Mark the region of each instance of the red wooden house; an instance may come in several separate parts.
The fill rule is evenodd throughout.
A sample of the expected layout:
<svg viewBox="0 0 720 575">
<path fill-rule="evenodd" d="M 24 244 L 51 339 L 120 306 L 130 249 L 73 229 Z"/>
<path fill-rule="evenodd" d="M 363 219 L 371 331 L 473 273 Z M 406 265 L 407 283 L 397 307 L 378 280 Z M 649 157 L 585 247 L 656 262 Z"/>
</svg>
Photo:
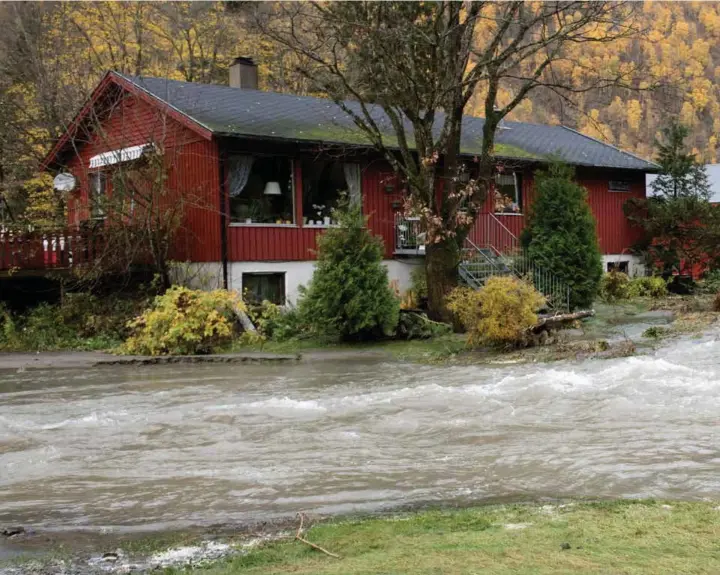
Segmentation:
<svg viewBox="0 0 720 575">
<path fill-rule="evenodd" d="M 330 211 L 342 189 L 360 200 L 372 230 L 383 237 L 389 275 L 402 287 L 408 286 L 411 269 L 422 262 L 423 249 L 417 222 L 402 215 L 403 191 L 386 163 L 381 160 L 343 111 L 326 99 L 257 91 L 257 70 L 251 60 L 239 58 L 231 65 L 230 86 L 209 85 L 108 73 L 43 163 L 46 169 L 73 174 L 79 184 L 68 194 L 69 224 L 75 228 L 88 219 L 103 217 L 93 208 L 97 199 L 112 193 L 112 173 L 117 167 L 137 160 L 150 150 L 160 148 L 168 168 L 168 189 L 175 194 L 192 195 L 196 200 L 185 209 L 174 257 L 202 270 L 230 289 L 248 289 L 276 301 L 296 299 L 299 285 L 307 283 L 313 272 L 313 252 L 318 234 L 332 224 Z M 496 198 L 489 210 L 479 218 L 469 240 L 482 250 L 499 252 L 515 246 L 533 196 L 533 173 L 553 154 L 576 166 L 577 179 L 587 188 L 606 265 L 618 264 L 636 274 L 640 263 L 627 252 L 637 235 L 623 215 L 622 206 L 630 196 L 645 196 L 645 173 L 655 171 L 656 165 L 565 127 L 506 122 L 497 136 L 497 155 L 506 168 L 498 178 Z M 466 116 L 463 128 L 462 153 L 470 159 L 477 153 L 484 120 Z M 381 110 L 376 110 L 378 123 L 387 125 Z"/>
</svg>

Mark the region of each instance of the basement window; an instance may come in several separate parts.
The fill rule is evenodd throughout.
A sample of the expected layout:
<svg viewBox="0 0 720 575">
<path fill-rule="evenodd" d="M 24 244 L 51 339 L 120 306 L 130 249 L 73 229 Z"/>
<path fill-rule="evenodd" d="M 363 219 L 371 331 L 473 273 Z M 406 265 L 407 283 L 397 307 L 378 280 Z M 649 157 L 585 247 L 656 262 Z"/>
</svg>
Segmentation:
<svg viewBox="0 0 720 575">
<path fill-rule="evenodd" d="M 618 261 L 616 262 L 607 262 L 607 272 L 613 272 L 611 271 L 621 272 L 628 275 L 629 267 L 629 261 Z"/>
<path fill-rule="evenodd" d="M 495 179 L 494 210 L 496 214 L 515 214 L 520 215 L 522 211 L 521 177 L 517 172 L 507 174 L 501 173 L 496 175 Z"/>
<path fill-rule="evenodd" d="M 285 305 L 286 301 L 285 294 L 285 272 L 278 273 L 274 272 L 262 273 L 242 273 L 242 282 L 243 296 L 247 302 L 253 305 L 259 305 L 265 300 L 277 305 Z"/>
<path fill-rule="evenodd" d="M 243 224 L 257 224 L 266 225 L 275 224 L 286 225 L 295 223 L 294 210 L 293 163 L 291 159 L 282 157 L 260 157 L 245 155 L 231 155 L 228 160 L 227 171 L 227 187 L 230 203 L 231 222 Z"/>
</svg>

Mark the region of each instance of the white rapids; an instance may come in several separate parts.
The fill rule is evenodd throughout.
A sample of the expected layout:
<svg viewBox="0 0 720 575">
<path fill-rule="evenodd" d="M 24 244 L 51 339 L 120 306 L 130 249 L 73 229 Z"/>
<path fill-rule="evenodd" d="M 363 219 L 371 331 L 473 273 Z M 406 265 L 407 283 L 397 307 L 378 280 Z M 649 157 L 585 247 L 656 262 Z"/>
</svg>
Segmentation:
<svg viewBox="0 0 720 575">
<path fill-rule="evenodd" d="M 418 502 L 465 502 L 489 499 L 532 499 L 546 497 L 663 497 L 695 499 L 720 497 L 720 341 L 712 334 L 704 338 L 679 340 L 649 356 L 490 368 L 477 366 L 449 367 L 363 361 L 325 361 L 290 366 L 185 365 L 32 372 L 0 375 L 0 523 L 59 528 L 172 528 L 253 520 L 293 514 L 300 510 L 319 513 L 365 511 Z"/>
</svg>

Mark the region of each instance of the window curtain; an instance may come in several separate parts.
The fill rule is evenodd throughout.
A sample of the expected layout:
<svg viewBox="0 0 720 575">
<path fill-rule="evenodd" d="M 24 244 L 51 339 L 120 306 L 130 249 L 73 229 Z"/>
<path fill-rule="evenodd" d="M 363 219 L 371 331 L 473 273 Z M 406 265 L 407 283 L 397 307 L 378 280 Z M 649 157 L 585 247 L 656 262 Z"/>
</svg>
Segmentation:
<svg viewBox="0 0 720 575">
<path fill-rule="evenodd" d="M 515 186 L 515 178 L 513 173 L 509 174 L 496 174 L 496 184 L 503 186 Z"/>
<path fill-rule="evenodd" d="M 345 163 L 343 166 L 345 179 L 348 189 L 350 203 L 354 205 L 360 205 L 362 196 L 361 187 L 361 172 L 360 165 L 355 163 Z"/>
<path fill-rule="evenodd" d="M 228 164 L 228 192 L 230 197 L 235 197 L 239 196 L 248 183 L 249 178 L 254 160 L 252 156 L 230 156 Z"/>
</svg>

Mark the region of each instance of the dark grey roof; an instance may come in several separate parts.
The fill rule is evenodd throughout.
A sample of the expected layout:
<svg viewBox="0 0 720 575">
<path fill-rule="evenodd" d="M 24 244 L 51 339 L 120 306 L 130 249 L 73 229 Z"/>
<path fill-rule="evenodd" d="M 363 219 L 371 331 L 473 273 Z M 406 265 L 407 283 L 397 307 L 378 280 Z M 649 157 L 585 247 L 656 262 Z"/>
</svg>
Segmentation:
<svg viewBox="0 0 720 575">
<path fill-rule="evenodd" d="M 121 76 L 216 134 L 369 146 L 369 141 L 340 107 L 327 99 L 253 90 L 243 90 L 226 86 L 184 82 L 158 78 Z M 515 158 L 543 160 L 551 156 L 556 156 L 571 164 L 589 166 L 655 171 L 658 166 L 643 159 L 563 126 L 554 126 L 506 121 L 496 135 L 496 156 L 504 158 Z M 463 121 L 461 150 L 464 155 L 477 155 L 481 149 L 483 118 L 466 116 Z M 395 137 L 389 121 L 380 107 L 372 108 L 372 114 L 386 136 L 386 144 L 391 146 Z M 350 101 L 349 106 L 358 109 L 358 104 Z"/>
</svg>

